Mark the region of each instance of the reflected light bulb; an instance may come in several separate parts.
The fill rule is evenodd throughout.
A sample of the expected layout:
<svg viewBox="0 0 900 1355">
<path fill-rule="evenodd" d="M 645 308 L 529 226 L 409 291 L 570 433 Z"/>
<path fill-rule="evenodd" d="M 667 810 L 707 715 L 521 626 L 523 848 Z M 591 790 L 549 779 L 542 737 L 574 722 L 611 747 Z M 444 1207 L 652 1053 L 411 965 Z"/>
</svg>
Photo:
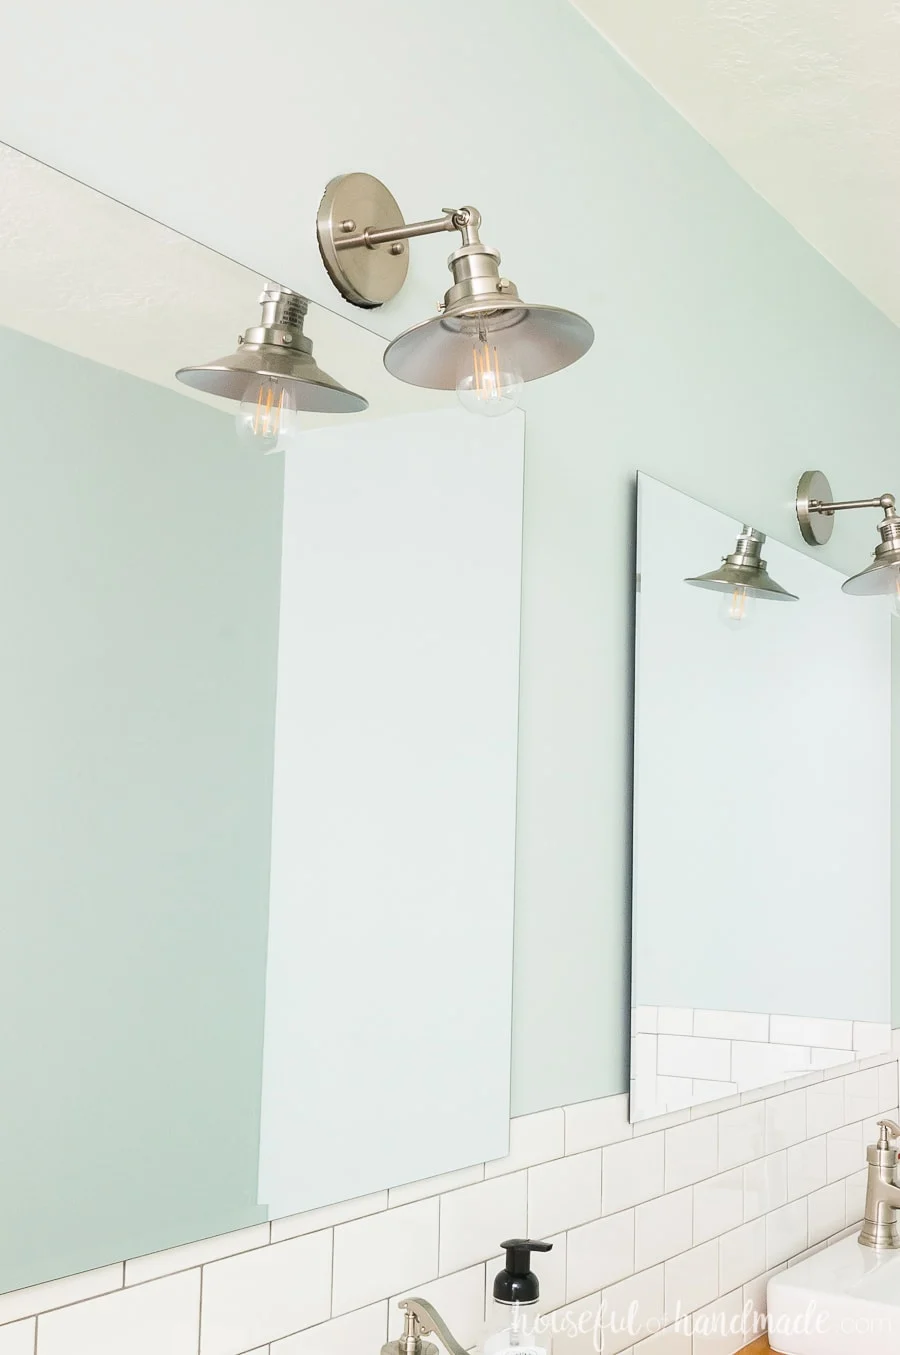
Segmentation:
<svg viewBox="0 0 900 1355">
<path fill-rule="evenodd" d="M 741 585 L 735 585 L 732 589 L 723 593 L 719 613 L 720 620 L 731 629 L 739 624 L 744 629 L 752 618 L 753 610 L 753 600 L 750 596 L 746 587 Z"/>
<path fill-rule="evenodd" d="M 896 617 L 900 618 L 900 570 L 894 574 L 894 587 L 889 596 L 891 614 Z"/>
<path fill-rule="evenodd" d="M 298 430 L 296 403 L 287 384 L 274 378 L 254 375 L 250 380 L 235 420 L 238 437 L 241 442 L 266 454 L 284 450 L 287 442 Z"/>
<path fill-rule="evenodd" d="M 487 417 L 504 415 L 519 406 L 524 383 L 520 371 L 508 361 L 504 361 L 495 344 L 489 343 L 485 332 L 481 331 L 471 350 L 471 365 L 464 370 L 456 386 L 457 397 L 467 411 Z"/>
</svg>

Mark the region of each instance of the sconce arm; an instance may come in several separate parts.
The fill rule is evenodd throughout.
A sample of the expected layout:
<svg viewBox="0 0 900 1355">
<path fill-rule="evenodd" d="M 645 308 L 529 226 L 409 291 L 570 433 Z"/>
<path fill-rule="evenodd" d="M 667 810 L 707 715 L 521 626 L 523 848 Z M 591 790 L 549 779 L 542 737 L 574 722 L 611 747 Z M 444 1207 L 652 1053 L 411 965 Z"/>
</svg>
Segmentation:
<svg viewBox="0 0 900 1355">
<path fill-rule="evenodd" d="M 335 247 L 338 252 L 364 247 L 372 249 L 384 244 L 390 244 L 422 236 L 457 230 L 461 232 L 465 244 L 479 243 L 478 229 L 481 223 L 481 215 L 474 207 L 445 209 L 441 217 L 382 229 L 368 227 L 356 234 L 356 222 L 348 219 L 339 223 L 344 235 L 335 237 Z"/>
<path fill-rule="evenodd" d="M 808 512 L 830 515 L 838 511 L 853 509 L 881 508 L 889 515 L 896 505 L 895 497 L 891 494 L 886 493 L 874 498 L 849 501 L 842 501 L 836 502 L 813 499 L 808 501 Z"/>
</svg>

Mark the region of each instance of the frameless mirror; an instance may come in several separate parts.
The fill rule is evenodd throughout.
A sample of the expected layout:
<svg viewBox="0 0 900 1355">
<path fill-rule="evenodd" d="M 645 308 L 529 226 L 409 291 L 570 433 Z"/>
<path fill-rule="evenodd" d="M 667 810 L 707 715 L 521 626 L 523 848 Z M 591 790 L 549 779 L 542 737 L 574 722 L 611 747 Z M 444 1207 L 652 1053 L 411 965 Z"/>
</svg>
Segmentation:
<svg viewBox="0 0 900 1355">
<path fill-rule="evenodd" d="M 761 553 L 771 578 L 795 601 L 728 579 L 724 588 L 693 587 L 750 535 L 748 527 L 642 474 L 638 479 L 634 790 L 631 1119 L 638 1120 L 810 1074 L 890 1048 L 890 612 L 877 601 L 850 599 L 840 592 L 842 575 L 810 556 L 763 538 Z"/>
<path fill-rule="evenodd" d="M 7 1290 L 497 1157 L 507 1152 L 523 437 L 521 414 L 493 424 L 466 416 L 452 399 L 402 385 L 383 372 L 381 339 L 314 306 L 306 324 L 321 366 L 371 401 L 365 416 L 309 416 L 289 457 L 253 455 L 235 439 L 233 408 L 177 385 L 175 368 L 231 350 L 238 331 L 256 322 L 262 278 L 10 150 L 0 150 L 0 352 L 4 663 L 2 800 L 7 848 L 0 859 L 5 941 L 0 953 L 0 1084 L 5 1095 L 0 1142 L 0 1289 Z"/>
</svg>

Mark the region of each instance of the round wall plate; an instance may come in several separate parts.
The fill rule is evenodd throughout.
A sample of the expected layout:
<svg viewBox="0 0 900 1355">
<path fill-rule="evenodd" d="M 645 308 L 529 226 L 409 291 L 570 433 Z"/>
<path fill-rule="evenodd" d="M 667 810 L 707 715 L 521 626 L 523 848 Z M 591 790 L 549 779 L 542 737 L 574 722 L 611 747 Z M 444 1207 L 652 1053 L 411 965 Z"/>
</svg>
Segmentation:
<svg viewBox="0 0 900 1355">
<path fill-rule="evenodd" d="M 821 471 L 806 471 L 801 477 L 797 487 L 796 511 L 802 537 L 809 545 L 823 545 L 830 539 L 834 525 L 834 514 L 811 511 L 811 506 L 817 503 L 832 503 L 834 498 L 830 483 Z"/>
<path fill-rule="evenodd" d="M 393 196 L 381 181 L 367 173 L 351 173 L 334 178 L 326 188 L 317 215 L 318 242 L 323 261 L 334 285 L 348 301 L 360 307 L 374 308 L 393 298 L 402 287 L 407 275 L 409 258 L 408 242 L 340 250 L 337 244 L 343 239 L 368 229 L 391 229 L 405 224 L 401 210 Z"/>
</svg>

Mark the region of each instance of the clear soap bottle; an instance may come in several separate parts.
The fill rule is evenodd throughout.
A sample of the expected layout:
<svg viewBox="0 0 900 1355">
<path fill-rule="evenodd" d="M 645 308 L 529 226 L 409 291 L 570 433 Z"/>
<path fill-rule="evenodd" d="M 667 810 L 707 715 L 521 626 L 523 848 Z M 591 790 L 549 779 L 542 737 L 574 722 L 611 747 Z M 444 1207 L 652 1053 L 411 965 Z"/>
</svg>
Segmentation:
<svg viewBox="0 0 900 1355">
<path fill-rule="evenodd" d="M 523 1239 L 511 1239 L 500 1244 L 506 1253 L 506 1266 L 495 1276 L 491 1310 L 487 1321 L 482 1345 L 483 1355 L 546 1355 L 551 1346 L 549 1329 L 539 1319 L 540 1282 L 531 1269 L 531 1253 L 551 1251 L 552 1243 Z"/>
</svg>

